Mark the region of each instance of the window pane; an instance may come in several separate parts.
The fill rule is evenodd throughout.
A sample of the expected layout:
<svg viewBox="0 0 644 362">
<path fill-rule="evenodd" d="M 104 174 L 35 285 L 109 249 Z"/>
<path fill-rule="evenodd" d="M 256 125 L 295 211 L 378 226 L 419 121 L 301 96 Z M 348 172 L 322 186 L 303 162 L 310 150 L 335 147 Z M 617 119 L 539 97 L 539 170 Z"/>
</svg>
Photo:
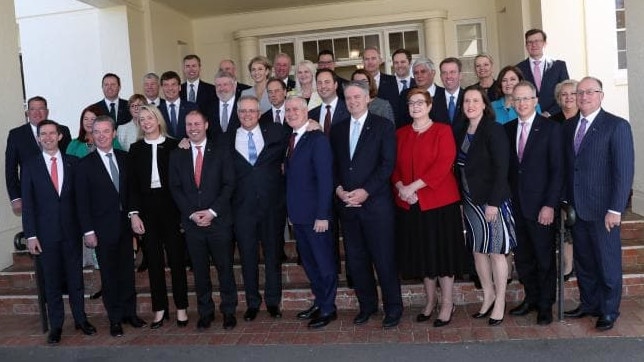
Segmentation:
<svg viewBox="0 0 644 362">
<path fill-rule="evenodd" d="M 350 53 L 350 58 L 360 58 L 363 50 L 364 48 L 364 39 L 361 35 L 356 37 L 350 37 L 349 39 Z"/>
<path fill-rule="evenodd" d="M 334 56 L 335 54 L 335 52 L 333 48 L 332 40 L 330 39 L 321 39 L 319 40 L 318 41 L 318 47 L 319 51 L 324 50 L 329 50 L 334 51 Z"/>
<path fill-rule="evenodd" d="M 392 53 L 396 50 L 405 47 L 403 41 L 403 35 L 400 31 L 396 33 L 389 33 L 389 49 L 390 53 Z"/>
<path fill-rule="evenodd" d="M 318 52 L 317 45 L 317 41 L 306 41 L 302 43 L 304 58 L 305 60 L 309 60 L 315 63 L 317 62 L 317 56 Z"/>
<path fill-rule="evenodd" d="M 364 37 L 365 41 L 365 48 L 368 47 L 377 47 L 379 50 L 380 48 L 379 35 L 368 35 Z"/>
<path fill-rule="evenodd" d="M 291 59 L 295 59 L 294 50 L 294 43 L 290 42 L 291 43 L 284 43 L 280 44 L 281 52 L 284 53 L 288 54 L 291 58 Z M 272 59 L 274 58 L 270 58 L 268 59 Z"/>
<path fill-rule="evenodd" d="M 626 50 L 626 31 L 618 31 L 617 34 L 617 49 L 620 50 Z"/>
<path fill-rule="evenodd" d="M 618 69 L 627 69 L 627 64 L 626 51 L 619 51 L 618 54 Z"/>
<path fill-rule="evenodd" d="M 617 0 L 615 1 L 616 7 L 616 9 L 624 9 L 624 0 Z"/>
<path fill-rule="evenodd" d="M 346 38 L 335 38 L 337 39 L 333 39 L 334 48 L 335 50 L 334 54 L 336 59 L 348 59 L 349 57 L 349 50 L 348 39 Z"/>
<path fill-rule="evenodd" d="M 459 57 L 472 57 L 482 52 L 482 41 L 474 39 L 475 40 L 458 41 L 458 47 Z"/>
<path fill-rule="evenodd" d="M 480 32 L 481 34 L 480 24 L 466 24 L 462 25 L 457 25 L 457 38 L 460 40 L 480 38 L 481 37 Z"/>
<path fill-rule="evenodd" d="M 460 58 L 462 65 L 462 70 L 461 74 L 462 78 L 461 83 L 462 85 L 467 86 L 474 84 L 478 82 L 478 80 L 474 71 L 474 57 L 467 57 L 465 58 Z"/>
<path fill-rule="evenodd" d="M 272 44 L 266 46 L 266 55 L 268 59 L 274 59 L 275 55 L 276 55 L 280 52 L 279 49 L 279 44 Z"/>
<path fill-rule="evenodd" d="M 626 27 L 625 20 L 625 11 L 617 11 L 616 14 L 616 26 L 618 29 L 622 29 Z"/>
<path fill-rule="evenodd" d="M 404 45 L 405 49 L 409 50 L 412 54 L 420 54 L 419 42 L 418 35 L 418 31 L 409 31 L 404 33 Z"/>
</svg>

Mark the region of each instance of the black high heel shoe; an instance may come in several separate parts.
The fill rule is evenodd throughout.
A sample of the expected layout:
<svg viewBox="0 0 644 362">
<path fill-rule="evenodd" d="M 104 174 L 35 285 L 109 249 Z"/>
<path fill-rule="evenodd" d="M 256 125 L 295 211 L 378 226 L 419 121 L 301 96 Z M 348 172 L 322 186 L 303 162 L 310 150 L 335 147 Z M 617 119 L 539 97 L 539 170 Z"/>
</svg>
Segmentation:
<svg viewBox="0 0 644 362">
<path fill-rule="evenodd" d="M 187 311 L 186 314 L 186 318 L 185 320 L 181 320 L 180 321 L 179 316 L 177 313 L 177 318 L 176 322 L 177 326 L 178 327 L 182 328 L 187 326 L 188 324 L 189 318 L 188 320 Z"/>
<path fill-rule="evenodd" d="M 425 315 L 423 312 L 419 313 L 416 317 L 416 322 L 422 323 L 420 322 L 425 322 L 431 319 L 432 315 L 433 315 L 436 308 L 437 307 L 433 307 L 429 315 Z"/>
<path fill-rule="evenodd" d="M 566 281 L 566 282 L 573 276 L 575 271 L 573 266 L 570 272 L 570 273 L 564 275 L 564 281 Z"/>
<path fill-rule="evenodd" d="M 157 329 L 163 326 L 164 320 L 169 320 L 169 315 L 166 308 L 166 310 L 164 310 L 162 318 L 158 321 L 153 321 L 150 326 L 150 329 Z"/>
<path fill-rule="evenodd" d="M 438 318 L 434 321 L 433 326 L 439 328 L 437 327 L 442 327 L 448 325 L 451 321 L 453 314 L 455 311 L 456 307 L 453 303 L 453 306 L 449 319 L 445 321 Z"/>
<path fill-rule="evenodd" d="M 489 316 L 494 308 L 495 302 L 493 302 L 489 308 L 484 313 L 478 312 L 472 315 L 472 318 L 477 319 L 481 319 Z"/>
<path fill-rule="evenodd" d="M 491 326 L 496 326 L 500 325 L 503 321 L 503 317 L 502 319 L 497 319 L 489 318 L 488 323 Z"/>
</svg>

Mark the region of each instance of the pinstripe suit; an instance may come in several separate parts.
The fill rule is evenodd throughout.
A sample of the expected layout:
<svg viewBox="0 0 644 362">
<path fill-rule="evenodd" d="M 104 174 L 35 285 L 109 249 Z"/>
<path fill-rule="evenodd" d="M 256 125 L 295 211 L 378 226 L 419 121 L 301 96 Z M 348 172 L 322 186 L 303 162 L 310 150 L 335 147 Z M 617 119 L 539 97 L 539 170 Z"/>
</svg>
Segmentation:
<svg viewBox="0 0 644 362">
<path fill-rule="evenodd" d="M 604 220 L 608 211 L 624 212 L 628 199 L 634 176 L 634 155 L 632 131 L 629 122 L 601 109 L 588 128 L 576 156 L 573 147 L 575 135 L 580 118 L 568 122 L 564 127 L 566 182 L 566 196 L 577 212 L 577 221 L 572 230 L 574 241 L 575 266 L 580 290 L 581 310 L 590 314 L 606 316 L 616 319 L 619 315 L 619 307 L 621 299 L 622 277 L 620 227 L 616 227 L 607 232 Z"/>
</svg>

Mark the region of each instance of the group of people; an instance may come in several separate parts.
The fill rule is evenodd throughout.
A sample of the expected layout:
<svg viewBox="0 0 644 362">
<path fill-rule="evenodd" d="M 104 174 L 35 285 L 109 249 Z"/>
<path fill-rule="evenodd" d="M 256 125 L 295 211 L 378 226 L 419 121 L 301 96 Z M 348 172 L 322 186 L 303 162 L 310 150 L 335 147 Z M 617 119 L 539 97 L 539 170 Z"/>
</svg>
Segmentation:
<svg viewBox="0 0 644 362">
<path fill-rule="evenodd" d="M 570 317 L 598 316 L 597 329 L 611 329 L 619 315 L 621 288 L 620 224 L 633 180 L 633 145 L 629 122 L 602 110 L 602 81 L 589 76 L 578 82 L 569 80 L 565 63 L 545 56 L 546 33 L 534 28 L 524 35 L 529 58 L 515 66 L 505 66 L 494 80 L 492 57 L 481 55 L 474 60 L 479 83 L 461 88 L 461 60 L 450 57 L 441 61 L 438 68 L 443 88 L 433 83 L 437 68 L 429 58 L 412 59 L 410 51 L 399 49 L 392 54 L 395 75 L 380 73 L 381 55 L 377 48 L 365 48 L 362 67 L 346 81 L 334 74 L 335 60 L 332 51 L 320 51 L 317 64 L 303 60 L 296 65 L 296 79 L 290 79 L 291 57 L 279 53 L 273 61 L 258 55 L 247 64 L 254 85 L 238 83 L 234 61 L 222 60 L 212 85 L 200 79 L 201 61 L 195 54 L 183 58 L 184 83 L 176 72 L 150 73 L 143 77 L 144 94 L 120 100 L 120 78 L 108 72 L 101 81 L 105 98 L 82 111 L 78 138 L 72 141 L 68 128 L 48 119 L 47 101 L 40 96 L 28 100 L 28 123 L 11 131 L 7 144 L 7 187 L 15 214 L 21 214 L 30 252 L 43 263 L 51 330 L 47 341 L 59 343 L 64 315 L 62 300 L 63 284 L 67 285 L 76 327 L 87 334 L 97 333 L 84 314 L 81 244 L 96 252 L 111 336 L 123 335 L 122 322 L 139 328 L 148 324 L 136 315 L 132 250 L 133 234 L 144 240 L 154 315 L 150 328 L 159 328 L 170 318 L 165 266 L 170 268 L 177 326 L 188 326 L 186 250 L 194 273 L 199 329 L 209 328 L 215 319 L 210 264 L 217 268 L 224 330 L 236 327 L 237 289 L 233 272 L 233 249 L 239 250 L 246 302 L 245 321 L 255 320 L 263 302 L 271 318 L 281 318 L 282 284 L 281 271 L 286 223 L 293 225 L 299 257 L 315 296 L 310 308 L 296 315 L 314 329 L 324 327 L 337 318 L 335 301 L 338 284 L 338 234 L 342 234 L 347 273 L 360 305 L 354 324 L 366 324 L 379 309 L 378 284 L 384 309 L 383 328 L 397 327 L 403 315 L 400 278 L 423 280 L 427 303 L 415 319 L 421 323 L 434 318 L 434 327 L 449 325 L 454 311 L 453 288 L 455 278 L 477 274 L 484 293 L 481 308 L 472 318 L 487 318 L 490 326 L 502 324 L 505 313 L 505 290 L 510 269 L 507 256 L 514 252 L 517 271 L 527 297 L 509 313 L 522 316 L 537 310 L 537 324 L 551 324 L 556 287 L 555 220 L 562 200 L 576 209 L 578 219 L 572 230 L 575 265 L 581 296 L 580 307 L 565 313 Z M 259 250 L 265 266 L 264 296 L 259 292 Z"/>
</svg>

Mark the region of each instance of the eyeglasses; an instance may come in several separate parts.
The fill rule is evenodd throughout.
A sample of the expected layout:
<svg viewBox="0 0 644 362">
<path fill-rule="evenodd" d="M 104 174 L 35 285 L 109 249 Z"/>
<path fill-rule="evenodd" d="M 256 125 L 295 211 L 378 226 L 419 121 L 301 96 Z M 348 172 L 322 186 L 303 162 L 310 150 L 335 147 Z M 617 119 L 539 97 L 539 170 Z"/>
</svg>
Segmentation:
<svg viewBox="0 0 644 362">
<path fill-rule="evenodd" d="M 513 98 L 514 103 L 519 104 L 523 102 L 528 102 L 536 98 L 537 97 L 524 97 L 520 98 Z"/>
<path fill-rule="evenodd" d="M 604 91 L 595 89 L 593 90 L 577 90 L 576 95 L 579 97 L 583 95 L 590 96 L 591 96 L 595 93 L 601 93 Z"/>
<path fill-rule="evenodd" d="M 427 103 L 423 100 L 418 100 L 420 101 L 410 101 L 406 104 L 411 107 L 419 107 L 424 105 Z"/>
</svg>

